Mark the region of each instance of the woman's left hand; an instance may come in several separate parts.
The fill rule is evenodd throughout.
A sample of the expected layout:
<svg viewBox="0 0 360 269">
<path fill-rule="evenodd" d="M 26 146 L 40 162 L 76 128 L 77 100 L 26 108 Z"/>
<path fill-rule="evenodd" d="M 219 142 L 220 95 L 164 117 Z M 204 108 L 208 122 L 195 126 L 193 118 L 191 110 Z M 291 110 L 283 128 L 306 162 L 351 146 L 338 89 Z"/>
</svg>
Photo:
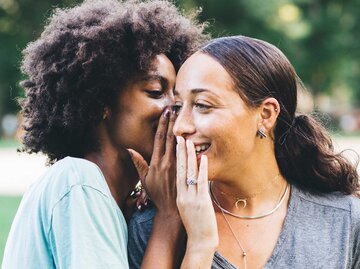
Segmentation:
<svg viewBox="0 0 360 269">
<path fill-rule="evenodd" d="M 186 255 L 183 264 L 185 268 L 194 268 L 200 265 L 211 264 L 213 256 L 218 244 L 218 234 L 215 213 L 208 190 L 208 165 L 207 156 L 202 155 L 199 170 L 198 167 L 194 144 L 189 140 L 185 141 L 183 137 L 177 137 L 177 204 L 181 219 L 185 227 L 188 237 Z M 202 266 L 198 268 L 207 268 L 207 266 Z"/>
</svg>

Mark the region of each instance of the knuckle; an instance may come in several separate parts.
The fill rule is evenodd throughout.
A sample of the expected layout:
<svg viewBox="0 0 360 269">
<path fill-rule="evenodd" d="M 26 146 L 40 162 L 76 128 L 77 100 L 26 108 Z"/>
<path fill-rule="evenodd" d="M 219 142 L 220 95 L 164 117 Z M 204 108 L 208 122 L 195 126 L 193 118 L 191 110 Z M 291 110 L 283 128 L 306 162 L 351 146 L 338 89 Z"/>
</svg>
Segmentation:
<svg viewBox="0 0 360 269">
<path fill-rule="evenodd" d="M 167 140 L 171 141 L 175 139 L 175 137 L 172 133 L 168 133 L 166 137 Z"/>
<path fill-rule="evenodd" d="M 162 170 L 169 171 L 167 170 L 171 170 L 172 166 L 170 162 L 164 162 L 162 165 Z"/>
<path fill-rule="evenodd" d="M 163 117 L 162 116 L 159 122 L 158 129 L 161 128 L 165 128 L 167 124 L 167 118 Z"/>
<path fill-rule="evenodd" d="M 153 165 L 152 168 L 152 173 L 157 174 L 158 174 L 159 170 L 159 169 L 158 165 Z"/>
<path fill-rule="evenodd" d="M 157 132 L 156 134 L 156 138 L 160 140 L 163 140 L 165 137 L 166 136 L 164 132 Z"/>
</svg>

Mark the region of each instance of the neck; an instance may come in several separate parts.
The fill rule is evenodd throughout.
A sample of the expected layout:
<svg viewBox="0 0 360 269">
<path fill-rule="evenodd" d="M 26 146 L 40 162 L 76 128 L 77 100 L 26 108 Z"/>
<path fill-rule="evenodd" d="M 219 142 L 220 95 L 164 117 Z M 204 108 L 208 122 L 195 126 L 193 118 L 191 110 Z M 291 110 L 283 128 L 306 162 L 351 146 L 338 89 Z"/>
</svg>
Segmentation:
<svg viewBox="0 0 360 269">
<path fill-rule="evenodd" d="M 281 175 L 275 157 L 270 157 L 268 158 L 257 158 L 248 161 L 248 164 L 239 165 L 237 171 L 232 171 L 231 175 L 226 178 L 212 182 L 212 192 L 216 197 L 221 206 L 231 212 L 242 215 L 258 215 L 272 209 L 279 202 L 285 191 L 287 183 L 285 179 Z M 243 198 L 246 202 L 238 200 Z"/>
<path fill-rule="evenodd" d="M 130 156 L 125 148 L 120 152 L 113 149 L 103 149 L 99 152 L 95 153 L 88 153 L 84 158 L 98 165 L 103 174 L 113 197 L 122 211 L 125 209 L 125 202 L 130 193 L 134 188 L 138 180 L 138 175 Z"/>
</svg>

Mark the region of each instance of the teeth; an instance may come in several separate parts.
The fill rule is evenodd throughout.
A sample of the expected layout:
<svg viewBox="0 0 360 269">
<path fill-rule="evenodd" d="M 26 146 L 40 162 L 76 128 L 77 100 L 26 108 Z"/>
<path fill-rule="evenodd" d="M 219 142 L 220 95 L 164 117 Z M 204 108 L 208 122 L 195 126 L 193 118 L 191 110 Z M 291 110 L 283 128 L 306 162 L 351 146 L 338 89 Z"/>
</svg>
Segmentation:
<svg viewBox="0 0 360 269">
<path fill-rule="evenodd" d="M 201 145 L 197 145 L 195 148 L 196 152 L 198 152 L 198 153 L 202 151 L 204 151 L 210 146 L 208 145 L 205 144 Z"/>
</svg>

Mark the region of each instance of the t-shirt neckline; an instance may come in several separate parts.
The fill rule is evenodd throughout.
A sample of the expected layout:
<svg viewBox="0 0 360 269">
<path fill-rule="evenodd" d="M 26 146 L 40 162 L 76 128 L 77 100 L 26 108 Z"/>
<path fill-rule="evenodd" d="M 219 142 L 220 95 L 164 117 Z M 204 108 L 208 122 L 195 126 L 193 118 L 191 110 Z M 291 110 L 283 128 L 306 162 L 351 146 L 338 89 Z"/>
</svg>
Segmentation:
<svg viewBox="0 0 360 269">
<path fill-rule="evenodd" d="M 297 188 L 291 185 L 291 190 L 289 202 L 288 209 L 284 222 L 284 224 L 278 239 L 272 253 L 270 257 L 263 268 L 263 269 L 272 268 L 276 265 L 277 259 L 281 253 L 285 242 L 287 238 L 294 226 L 292 225 L 294 216 L 295 216 L 298 202 L 298 192 Z M 226 259 L 220 252 L 216 251 L 214 255 L 216 260 L 220 261 L 226 265 L 227 265 L 229 269 L 236 269 L 236 267 L 228 261 Z"/>
</svg>

